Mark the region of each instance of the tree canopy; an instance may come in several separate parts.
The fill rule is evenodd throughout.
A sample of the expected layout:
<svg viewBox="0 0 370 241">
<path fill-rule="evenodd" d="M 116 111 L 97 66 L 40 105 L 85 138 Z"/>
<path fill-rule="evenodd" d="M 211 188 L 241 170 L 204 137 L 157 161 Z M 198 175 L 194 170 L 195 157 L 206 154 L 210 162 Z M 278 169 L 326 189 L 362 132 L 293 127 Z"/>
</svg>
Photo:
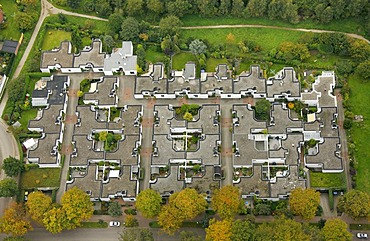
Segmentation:
<svg viewBox="0 0 370 241">
<path fill-rule="evenodd" d="M 110 203 L 109 206 L 108 210 L 108 214 L 113 217 L 117 217 L 122 215 L 122 210 L 121 205 L 117 202 L 114 201 Z"/>
<path fill-rule="evenodd" d="M 232 241 L 250 241 L 254 240 L 255 232 L 255 230 L 256 228 L 254 223 L 247 219 L 243 220 L 237 219 L 232 223 L 232 227 L 231 229 L 232 233 L 231 238 Z"/>
<path fill-rule="evenodd" d="M 11 203 L 7 209 L 5 210 L 4 214 L 0 219 L 0 231 L 3 233 L 10 234 L 14 236 L 22 236 L 32 229 L 32 227 L 29 220 L 28 220 L 26 215 L 26 211 L 23 205 L 24 204 Z"/>
<path fill-rule="evenodd" d="M 14 179 L 10 178 L 6 178 L 0 181 L 0 197 L 10 197 L 14 196 L 19 192 L 17 183 Z"/>
<path fill-rule="evenodd" d="M 176 16 L 172 15 L 169 16 L 161 19 L 159 26 L 160 32 L 163 37 L 168 36 L 173 36 L 177 34 L 179 30 L 182 25 L 182 21 Z"/>
<path fill-rule="evenodd" d="M 220 220 L 222 221 L 217 221 L 214 219 L 212 219 L 208 228 L 206 228 L 206 241 L 232 241 L 231 236 L 232 238 L 232 229 L 231 231 L 232 222 L 230 219 Z"/>
<path fill-rule="evenodd" d="M 290 196 L 289 201 L 290 208 L 293 213 L 294 214 L 302 217 L 303 219 L 308 220 L 312 219 L 315 215 L 317 210 L 317 208 L 320 202 L 320 193 L 316 191 L 313 189 L 307 189 L 297 188 L 292 191 Z"/>
<path fill-rule="evenodd" d="M 333 219 L 327 220 L 322 230 L 322 233 L 324 237 L 325 241 L 351 241 L 352 239 L 352 235 L 347 229 L 347 224 L 343 221 L 337 218 Z"/>
<path fill-rule="evenodd" d="M 370 195 L 364 192 L 357 190 L 351 190 L 345 194 L 341 197 L 338 203 L 338 208 L 349 215 L 350 216 L 355 219 L 363 217 L 369 217 L 370 215 Z"/>
<path fill-rule="evenodd" d="M 258 100 L 255 105 L 255 115 L 256 119 L 261 120 L 268 120 L 270 115 L 270 111 L 271 105 L 269 101 L 265 99 L 260 99 L 262 100 Z"/>
<path fill-rule="evenodd" d="M 44 223 L 43 222 L 44 214 L 47 213 L 50 208 L 51 208 L 52 200 L 51 198 L 40 191 L 35 192 L 31 193 L 28 196 L 28 201 L 27 199 L 26 205 L 28 212 L 33 220 L 34 220 L 40 224 Z"/>
<path fill-rule="evenodd" d="M 228 185 L 229 186 L 225 186 L 220 189 L 215 191 L 212 197 L 212 208 L 218 213 L 220 217 L 224 219 L 229 218 L 233 218 L 237 213 L 240 207 L 241 203 L 240 193 L 238 188 L 237 187 Z"/>
<path fill-rule="evenodd" d="M 197 55 L 202 54 L 206 52 L 207 46 L 205 43 L 198 39 L 196 39 L 192 41 L 189 46 L 189 50 L 195 55 Z"/>
<path fill-rule="evenodd" d="M 144 217 L 148 218 L 152 218 L 158 215 L 160 211 L 162 199 L 159 193 L 151 189 L 146 189 L 141 192 L 138 195 L 136 199 L 135 208 L 136 206 L 137 210 L 141 212 Z"/>
<path fill-rule="evenodd" d="M 122 22 L 120 35 L 123 40 L 128 41 L 134 41 L 138 39 L 140 31 L 139 28 L 139 23 L 136 19 L 132 17 L 128 17 Z"/>
<path fill-rule="evenodd" d="M 24 166 L 23 161 L 22 161 L 10 156 L 10 157 L 7 158 L 3 160 L 3 163 L 2 168 L 5 172 L 7 176 L 11 177 L 19 175 L 24 169 Z"/>
<path fill-rule="evenodd" d="M 154 241 L 153 235 L 151 231 L 147 228 L 130 228 L 123 230 L 119 235 L 121 236 L 117 239 L 120 241 Z"/>
</svg>

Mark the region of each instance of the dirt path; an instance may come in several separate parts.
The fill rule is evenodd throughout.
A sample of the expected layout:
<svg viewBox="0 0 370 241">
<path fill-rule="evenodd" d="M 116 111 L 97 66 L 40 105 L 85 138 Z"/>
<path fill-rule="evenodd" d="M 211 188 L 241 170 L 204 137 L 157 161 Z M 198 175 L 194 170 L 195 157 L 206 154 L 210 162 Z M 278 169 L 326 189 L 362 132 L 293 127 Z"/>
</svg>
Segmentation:
<svg viewBox="0 0 370 241">
<path fill-rule="evenodd" d="M 280 27 L 276 26 L 256 25 L 245 24 L 241 25 L 224 25 L 204 26 L 199 26 L 183 27 L 180 29 L 209 29 L 230 28 L 259 28 L 276 29 L 294 31 L 306 32 L 321 33 L 342 33 L 350 37 L 363 40 L 367 42 L 368 43 L 370 43 L 370 41 L 366 39 L 366 38 L 362 36 L 357 34 L 341 32 L 337 31 L 324 30 L 314 29 L 296 28 Z"/>
</svg>

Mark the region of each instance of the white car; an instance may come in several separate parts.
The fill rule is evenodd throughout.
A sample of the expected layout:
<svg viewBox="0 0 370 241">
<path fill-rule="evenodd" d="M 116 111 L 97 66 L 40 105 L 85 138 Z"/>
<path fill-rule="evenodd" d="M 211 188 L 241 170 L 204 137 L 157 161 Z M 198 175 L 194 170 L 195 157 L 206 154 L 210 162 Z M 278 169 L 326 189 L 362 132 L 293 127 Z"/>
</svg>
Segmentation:
<svg viewBox="0 0 370 241">
<path fill-rule="evenodd" d="M 356 236 L 358 239 L 368 239 L 368 234 L 366 233 L 357 233 Z"/>
<path fill-rule="evenodd" d="M 109 224 L 110 227 L 119 227 L 120 226 L 120 222 L 118 221 L 110 221 Z"/>
</svg>

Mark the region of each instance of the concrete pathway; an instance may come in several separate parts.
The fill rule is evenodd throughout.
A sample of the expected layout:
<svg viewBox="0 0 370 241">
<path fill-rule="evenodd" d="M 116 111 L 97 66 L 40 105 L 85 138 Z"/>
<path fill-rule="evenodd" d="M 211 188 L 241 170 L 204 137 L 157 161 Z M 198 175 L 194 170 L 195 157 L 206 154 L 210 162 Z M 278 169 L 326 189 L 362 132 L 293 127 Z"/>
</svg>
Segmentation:
<svg viewBox="0 0 370 241">
<path fill-rule="evenodd" d="M 232 126 L 232 115 L 231 113 L 232 105 L 223 103 L 221 106 L 221 161 L 222 165 L 221 166 L 224 172 L 225 178 L 222 182 L 223 187 L 224 186 L 233 184 L 233 165 L 232 138 L 232 134 L 231 130 Z"/>
</svg>

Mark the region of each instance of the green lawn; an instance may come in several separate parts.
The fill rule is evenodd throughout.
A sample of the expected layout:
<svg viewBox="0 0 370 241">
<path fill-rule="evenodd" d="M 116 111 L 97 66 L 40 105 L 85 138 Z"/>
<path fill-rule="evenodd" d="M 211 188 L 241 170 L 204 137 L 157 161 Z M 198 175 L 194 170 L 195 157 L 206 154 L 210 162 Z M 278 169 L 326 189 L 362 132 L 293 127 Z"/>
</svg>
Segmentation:
<svg viewBox="0 0 370 241">
<path fill-rule="evenodd" d="M 106 222 L 82 222 L 80 227 L 83 228 L 106 228 L 108 227 L 108 223 Z"/>
<path fill-rule="evenodd" d="M 226 36 L 231 32 L 235 37 L 235 45 L 242 40 L 249 40 L 254 42 L 261 46 L 262 51 L 269 52 L 271 49 L 276 48 L 283 42 L 289 41 L 292 42 L 296 42 L 303 34 L 303 32 L 292 31 L 286 30 L 270 29 L 256 28 L 226 28 L 222 29 L 202 29 L 182 30 L 181 32 L 183 40 L 191 37 L 195 39 L 206 39 L 212 44 L 226 44 Z"/>
<path fill-rule="evenodd" d="M 160 62 L 164 62 L 166 57 L 166 55 L 161 51 L 162 52 L 157 51 L 157 50 L 156 46 L 149 46 L 146 51 L 146 60 L 149 62 L 153 63 Z"/>
<path fill-rule="evenodd" d="M 370 230 L 370 224 L 350 224 L 350 230 Z"/>
<path fill-rule="evenodd" d="M 228 64 L 228 63 L 227 59 L 220 59 L 212 58 L 208 58 L 206 61 L 206 72 L 215 72 L 216 70 L 217 65 L 222 64 Z"/>
<path fill-rule="evenodd" d="M 42 45 L 42 50 L 51 50 L 51 49 L 59 47 L 61 42 L 64 40 L 70 40 L 71 38 L 71 32 L 67 32 L 63 30 L 46 29 L 45 34 Z"/>
<path fill-rule="evenodd" d="M 311 187 L 316 188 L 346 188 L 346 180 L 345 173 L 328 173 L 314 172 L 310 172 L 310 175 Z"/>
<path fill-rule="evenodd" d="M 247 24 L 273 26 L 296 28 L 318 29 L 327 30 L 331 30 L 344 32 L 355 33 L 359 34 L 364 35 L 364 28 L 362 24 L 360 19 L 346 19 L 334 20 L 327 24 L 321 24 L 316 22 L 312 20 L 308 20 L 301 22 L 297 24 L 292 24 L 279 20 L 270 20 L 266 18 L 239 18 L 226 16 L 224 17 L 210 17 L 208 18 L 195 15 L 187 15 L 181 19 L 185 26 L 195 26 L 218 25 L 228 25 Z"/>
<path fill-rule="evenodd" d="M 23 127 L 27 127 L 28 125 L 29 120 L 34 120 L 37 115 L 37 109 L 33 108 L 32 109 L 24 111 L 21 112 L 21 119 L 20 117 L 19 121 Z"/>
<path fill-rule="evenodd" d="M 363 115 L 364 121 L 361 126 L 353 125 L 351 131 L 351 135 L 356 145 L 356 151 L 355 156 L 358 163 L 357 174 L 357 189 L 370 193 L 370 156 L 369 147 L 370 125 L 370 110 L 369 106 L 370 100 L 370 83 L 366 83 L 361 80 L 358 76 L 351 76 L 349 79 L 349 83 L 351 90 L 350 102 L 352 107 L 352 113 L 359 115 Z"/>
<path fill-rule="evenodd" d="M 192 53 L 188 52 L 182 52 L 173 56 L 172 61 L 172 69 L 175 70 L 182 70 L 187 62 L 192 61 L 196 63 L 197 64 L 198 62 L 196 58 Z"/>
<path fill-rule="evenodd" d="M 36 169 L 31 169 L 28 171 L 23 172 L 21 176 L 21 189 L 28 189 L 44 187 L 59 187 L 60 185 L 60 172 L 61 172 L 60 168 L 34 168 Z"/>
<path fill-rule="evenodd" d="M 7 27 L 4 29 L 0 30 L 0 35 L 4 37 L 4 39 L 9 39 L 18 40 L 21 34 L 21 33 L 16 25 L 15 20 L 15 15 L 18 11 L 18 8 L 14 0 L 2 0 L 1 3 L 3 10 L 4 14 L 6 17 L 6 23 Z"/>
</svg>

